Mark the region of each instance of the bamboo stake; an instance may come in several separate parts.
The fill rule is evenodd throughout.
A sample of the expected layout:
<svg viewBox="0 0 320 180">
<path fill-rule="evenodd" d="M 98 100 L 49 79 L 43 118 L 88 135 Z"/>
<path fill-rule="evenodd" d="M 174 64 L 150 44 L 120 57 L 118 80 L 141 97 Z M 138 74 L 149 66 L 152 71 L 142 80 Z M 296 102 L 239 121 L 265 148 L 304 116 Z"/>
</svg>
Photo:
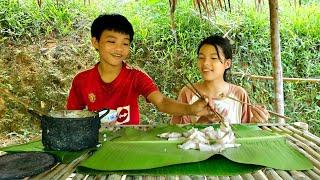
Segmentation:
<svg viewBox="0 0 320 180">
<path fill-rule="evenodd" d="M 284 127 L 281 127 L 281 129 L 286 129 L 286 131 L 290 131 L 290 134 L 292 134 L 290 137 L 297 139 L 297 140 L 302 142 L 306 144 L 310 147 L 314 149 L 316 152 L 320 153 L 320 147 L 313 142 L 308 140 L 305 138 L 295 133 Z"/>
<path fill-rule="evenodd" d="M 46 171 L 41 173 L 42 174 L 35 175 L 37 176 L 32 177 L 32 179 L 36 180 L 40 180 L 45 178 L 46 176 L 55 171 L 56 168 L 62 169 L 58 167 L 62 164 L 61 163 L 57 163 L 57 164 L 53 166 L 53 167 Z"/>
<path fill-rule="evenodd" d="M 278 4 L 278 0 L 269 0 L 270 20 L 270 26 L 271 42 L 272 62 L 273 68 L 274 86 L 275 100 L 276 112 L 282 114 L 284 114 L 284 102 L 283 83 L 283 75 L 281 62 L 281 58 L 280 31 L 280 27 L 278 11 L 279 7 Z M 284 123 L 284 119 L 282 118 L 278 118 L 278 122 Z"/>
<path fill-rule="evenodd" d="M 256 179 L 252 176 L 253 175 L 248 173 L 246 174 L 242 174 L 241 177 L 246 180 L 252 180 Z"/>
<path fill-rule="evenodd" d="M 243 180 L 241 176 L 239 175 L 236 175 L 228 177 L 231 179 L 229 180 Z"/>
<path fill-rule="evenodd" d="M 277 131 L 281 133 L 282 131 L 282 130 L 274 126 L 271 126 L 270 128 L 275 131 Z"/>
<path fill-rule="evenodd" d="M 258 172 L 252 173 L 252 174 L 255 179 L 264 180 L 268 180 L 267 176 L 260 170 L 256 171 Z"/>
<path fill-rule="evenodd" d="M 309 176 L 310 177 L 313 179 L 320 179 L 320 176 L 315 173 L 315 172 L 311 170 L 307 170 L 306 172 Z"/>
<path fill-rule="evenodd" d="M 7 154 L 6 152 L 2 151 L 0 151 L 0 156 Z"/>
<path fill-rule="evenodd" d="M 262 127 L 263 130 L 272 131 L 269 127 L 263 126 Z"/>
<path fill-rule="evenodd" d="M 308 180 L 312 180 L 302 172 L 301 171 L 297 171 L 293 170 L 295 171 L 290 171 L 290 172 L 292 175 L 294 179 L 299 179 Z"/>
<path fill-rule="evenodd" d="M 317 174 L 320 176 L 320 170 L 318 168 L 314 167 L 312 170 Z"/>
<path fill-rule="evenodd" d="M 269 168 L 264 171 L 264 172 L 268 178 L 269 179 L 278 180 L 282 180 L 282 179 L 273 169 L 269 169 Z"/>
<path fill-rule="evenodd" d="M 319 146 L 320 146 L 320 138 L 312 134 L 313 135 L 310 135 L 311 133 L 307 131 L 303 131 L 303 132 L 289 125 L 286 126 L 286 127 L 296 133 L 306 138 L 307 139 L 308 139 L 314 142 Z"/>
<path fill-rule="evenodd" d="M 320 168 L 320 162 L 305 151 L 301 148 L 299 147 L 295 144 L 290 141 L 288 141 L 288 145 L 289 144 L 296 149 L 301 153 L 305 155 L 305 157 L 309 159 L 316 168 Z M 291 171 L 290 172 L 292 175 Z"/>
<path fill-rule="evenodd" d="M 276 171 L 282 179 L 287 180 L 293 180 L 293 179 L 288 172 L 287 172 L 283 170 L 276 170 Z"/>
<path fill-rule="evenodd" d="M 231 73 L 231 75 L 240 76 L 245 76 L 252 79 L 256 79 L 269 80 L 273 80 L 275 79 L 271 76 L 266 76 L 254 75 L 238 72 L 235 72 Z M 320 79 L 314 78 L 291 78 L 285 77 L 284 76 L 283 81 L 290 81 L 295 82 L 293 81 L 300 82 L 309 82 L 316 83 L 320 82 Z"/>
<path fill-rule="evenodd" d="M 74 160 L 69 164 L 61 171 L 54 176 L 55 179 L 65 179 L 73 173 L 76 168 L 77 165 L 82 161 L 86 159 L 91 155 L 91 151 L 88 151 L 82 155 L 78 158 Z"/>
<path fill-rule="evenodd" d="M 80 180 L 85 179 L 85 175 L 83 174 L 76 173 L 76 175 L 71 179 L 74 180 Z"/>
<path fill-rule="evenodd" d="M 60 164 L 57 166 L 48 173 L 44 175 L 42 175 L 43 173 L 40 174 L 36 177 L 40 176 L 38 177 L 43 177 L 45 179 L 52 179 L 55 174 L 59 173 L 59 171 L 60 171 L 66 167 L 66 164 Z M 41 178 L 34 178 L 37 179 L 41 180 Z"/>
<path fill-rule="evenodd" d="M 291 141 L 297 145 L 298 146 L 305 150 L 305 151 L 317 159 L 320 160 L 320 156 L 319 152 L 315 151 L 317 150 L 312 149 L 312 147 L 308 146 L 307 143 L 309 141 L 301 141 L 304 139 L 299 140 L 291 136 L 287 136 L 289 139 Z M 319 146 L 318 149 L 319 151 Z"/>
<path fill-rule="evenodd" d="M 254 106 L 252 104 L 245 102 L 239 100 L 231 97 L 230 96 L 226 96 L 222 94 L 221 96 L 224 97 L 228 98 L 235 101 L 240 102 L 240 103 L 245 104 L 249 106 Z M 291 118 L 290 117 L 284 116 L 278 113 L 268 110 L 267 110 L 270 114 L 286 119 L 291 120 Z"/>
<path fill-rule="evenodd" d="M 281 130 L 282 131 L 283 131 L 289 135 L 293 134 L 293 132 L 285 128 L 282 127 L 284 126 L 277 126 L 277 128 Z"/>
</svg>

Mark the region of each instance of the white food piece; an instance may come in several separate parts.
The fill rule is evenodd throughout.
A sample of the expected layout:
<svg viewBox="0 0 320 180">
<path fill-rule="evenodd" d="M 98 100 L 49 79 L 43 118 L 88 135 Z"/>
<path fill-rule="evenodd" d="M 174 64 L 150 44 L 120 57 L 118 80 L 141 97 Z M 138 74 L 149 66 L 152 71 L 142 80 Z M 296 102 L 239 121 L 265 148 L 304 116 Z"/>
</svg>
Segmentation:
<svg viewBox="0 0 320 180">
<path fill-rule="evenodd" d="M 210 139 L 215 140 L 216 138 L 217 133 L 212 126 L 208 126 L 210 127 L 207 127 L 201 131 L 204 133 L 205 133 L 206 137 L 208 137 L 208 139 Z"/>
<path fill-rule="evenodd" d="M 176 140 L 180 138 L 181 136 L 182 138 L 182 134 L 181 133 L 173 132 L 170 133 L 166 132 L 168 133 L 164 133 L 157 135 L 161 138 L 165 138 L 169 140 L 169 139 L 172 140 Z"/>
<path fill-rule="evenodd" d="M 171 141 L 175 141 L 181 139 L 178 137 L 170 137 L 166 140 Z"/>
<path fill-rule="evenodd" d="M 188 137 L 191 139 L 192 139 L 197 136 L 205 137 L 205 133 L 204 133 L 200 131 L 196 130 Z"/>
<path fill-rule="evenodd" d="M 188 137 L 196 131 L 198 131 L 198 129 L 197 128 L 193 128 L 189 130 L 188 131 L 183 133 L 184 138 L 185 137 Z"/>
<path fill-rule="evenodd" d="M 240 144 L 235 144 L 235 136 L 229 123 L 228 122 L 225 122 L 221 123 L 220 128 L 216 130 L 211 126 L 207 127 L 204 129 L 200 131 L 196 128 L 193 128 L 184 133 L 170 132 L 163 133 L 158 135 L 160 138 L 164 138 L 168 140 L 168 141 L 172 141 L 186 139 L 185 143 L 178 145 L 179 148 L 187 150 L 190 149 L 197 149 L 201 151 L 207 151 L 215 153 L 219 153 L 229 148 L 235 148 L 240 146 Z M 210 145 L 210 140 L 214 140 L 216 143 L 212 145 Z"/>
<path fill-rule="evenodd" d="M 182 134 L 181 133 L 173 132 L 168 134 L 168 138 L 178 138 L 182 136 Z"/>
<path fill-rule="evenodd" d="M 198 146 L 197 143 L 193 142 L 195 141 L 189 140 L 188 141 L 181 145 L 178 145 L 179 148 L 187 150 L 190 149 L 197 149 Z"/>
<path fill-rule="evenodd" d="M 225 121 L 220 125 L 220 130 L 224 132 L 231 132 L 232 130 L 230 125 L 229 122 Z"/>
<path fill-rule="evenodd" d="M 204 144 L 200 143 L 199 146 L 199 150 L 202 151 L 208 151 L 218 153 L 219 152 L 219 148 L 214 148 L 213 145 Z"/>
<path fill-rule="evenodd" d="M 167 131 L 166 133 L 159 134 L 157 135 L 161 138 L 168 138 L 169 133 Z"/>
</svg>

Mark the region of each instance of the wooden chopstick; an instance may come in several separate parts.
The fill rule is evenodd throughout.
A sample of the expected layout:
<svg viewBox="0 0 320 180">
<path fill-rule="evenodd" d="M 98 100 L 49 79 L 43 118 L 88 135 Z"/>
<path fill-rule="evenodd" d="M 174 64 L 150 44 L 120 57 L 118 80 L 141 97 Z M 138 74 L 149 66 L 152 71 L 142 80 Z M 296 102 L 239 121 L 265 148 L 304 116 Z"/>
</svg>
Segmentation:
<svg viewBox="0 0 320 180">
<path fill-rule="evenodd" d="M 191 86 L 190 88 L 186 83 L 182 81 L 182 82 L 184 85 L 185 86 L 195 94 L 199 99 L 203 99 L 203 100 L 205 99 L 201 94 L 200 92 L 192 83 L 187 77 L 188 76 L 184 76 L 184 77 Z M 215 111 L 213 111 L 217 117 L 218 117 L 220 122 L 221 122 L 225 125 L 224 121 L 224 117 L 217 112 Z"/>
<path fill-rule="evenodd" d="M 187 87 L 191 92 L 192 90 L 192 94 L 193 93 L 200 99 L 204 99 L 201 95 L 197 93 L 194 89 L 190 87 L 185 83 L 183 81 L 183 85 Z"/>
<path fill-rule="evenodd" d="M 243 104 L 245 104 L 249 106 L 254 106 L 252 104 L 241 101 L 237 99 L 233 98 L 229 96 L 226 96 L 222 94 L 222 95 L 219 96 L 224 97 L 225 97 L 235 101 L 239 102 Z M 291 118 L 280 114 L 269 110 L 267 110 L 270 114 L 286 119 L 291 120 Z"/>
<path fill-rule="evenodd" d="M 205 99 L 198 90 L 187 77 L 188 76 L 184 76 L 187 81 L 196 92 L 198 94 L 198 98 L 200 95 L 201 99 Z"/>
</svg>

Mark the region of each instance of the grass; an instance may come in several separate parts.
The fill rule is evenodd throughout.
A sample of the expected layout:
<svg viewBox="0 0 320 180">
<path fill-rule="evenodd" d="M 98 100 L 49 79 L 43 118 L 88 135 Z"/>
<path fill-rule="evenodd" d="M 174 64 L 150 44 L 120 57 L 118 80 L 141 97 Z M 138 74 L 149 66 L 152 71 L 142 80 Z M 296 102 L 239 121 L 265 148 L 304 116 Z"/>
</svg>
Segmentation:
<svg viewBox="0 0 320 180">
<path fill-rule="evenodd" d="M 175 99 L 182 85 L 182 79 L 177 74 L 184 72 L 194 82 L 201 79 L 196 67 L 196 50 L 199 42 L 205 37 L 214 33 L 223 33 L 229 31 L 229 36 L 234 42 L 233 72 L 242 72 L 259 75 L 271 76 L 273 72 L 271 60 L 268 8 L 267 3 L 261 12 L 256 12 L 252 4 L 239 3 L 234 5 L 231 13 L 218 11 L 217 16 L 209 21 L 204 18 L 202 20 L 193 9 L 191 1 L 179 1 L 176 12 L 177 40 L 176 44 L 170 28 L 169 6 L 167 2 L 158 0 L 122 1 L 104 1 L 84 6 L 83 1 L 76 0 L 58 4 L 54 1 L 48 0 L 40 9 L 34 1 L 29 0 L 18 3 L 14 1 L 6 1 L 0 4 L 0 70 L 0 87 L 8 89 L 19 96 L 31 106 L 47 111 L 55 109 L 63 109 L 70 86 L 71 80 L 78 71 L 88 68 L 97 62 L 97 55 L 90 43 L 90 25 L 94 18 L 102 13 L 120 13 L 126 16 L 133 24 L 135 31 L 135 39 L 131 51 L 129 62 L 139 66 L 147 72 L 156 82 L 163 93 Z M 294 8 L 286 1 L 280 1 L 280 7 L 282 60 L 284 77 L 320 78 L 320 14 L 318 10 L 320 5 L 315 1 L 303 1 L 303 6 Z M 285 102 L 285 115 L 292 117 L 297 121 L 308 122 L 312 132 L 319 135 L 320 125 L 320 83 L 300 82 L 284 82 Z M 24 135 L 26 139 L 39 132 L 39 123 L 35 118 L 30 116 L 22 106 L 0 95 L 0 130 L 3 135 L 13 132 Z M 266 105 L 270 110 L 274 110 L 274 104 L 273 81 L 247 79 L 246 77 L 233 76 L 231 82 L 243 86 L 249 93 L 252 102 Z M 151 105 L 141 99 L 140 104 L 143 123 L 168 122 L 170 116 L 159 112 Z"/>
</svg>

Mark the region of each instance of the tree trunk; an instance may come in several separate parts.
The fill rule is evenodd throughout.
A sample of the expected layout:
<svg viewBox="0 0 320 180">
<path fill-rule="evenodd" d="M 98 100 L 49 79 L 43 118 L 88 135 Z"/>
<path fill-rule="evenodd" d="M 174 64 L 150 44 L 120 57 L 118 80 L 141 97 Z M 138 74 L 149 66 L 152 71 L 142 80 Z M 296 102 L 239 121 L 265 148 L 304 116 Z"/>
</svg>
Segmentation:
<svg viewBox="0 0 320 180">
<path fill-rule="evenodd" d="M 270 20 L 271 45 L 272 59 L 273 71 L 274 83 L 275 98 L 276 112 L 282 115 L 284 115 L 284 105 L 283 84 L 283 78 L 282 69 L 281 58 L 280 37 L 279 27 L 278 6 L 278 0 L 269 0 Z M 278 118 L 279 123 L 284 123 L 284 119 L 282 118 Z"/>
</svg>

